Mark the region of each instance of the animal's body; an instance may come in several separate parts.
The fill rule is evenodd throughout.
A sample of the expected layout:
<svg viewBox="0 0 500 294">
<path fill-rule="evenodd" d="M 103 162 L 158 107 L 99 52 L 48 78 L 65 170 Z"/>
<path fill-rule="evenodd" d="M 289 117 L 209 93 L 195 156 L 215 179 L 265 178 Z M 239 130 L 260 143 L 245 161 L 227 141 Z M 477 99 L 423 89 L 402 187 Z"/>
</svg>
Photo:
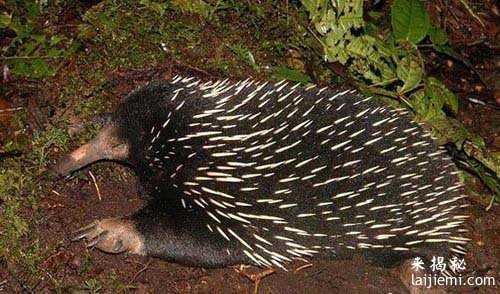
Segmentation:
<svg viewBox="0 0 500 294">
<path fill-rule="evenodd" d="M 101 158 L 127 160 L 135 169 L 144 187 L 153 200 L 142 210 L 126 218 L 97 222 L 85 229 L 79 237 L 93 240 L 92 244 L 108 252 L 131 252 L 159 257 L 188 265 L 212 267 L 243 263 L 263 266 L 286 268 L 286 263 L 296 257 L 311 258 L 345 257 L 357 251 L 370 260 L 386 266 L 414 256 L 425 258 L 463 254 L 467 239 L 462 236 L 464 232 L 463 192 L 450 159 L 433 141 L 429 133 L 410 118 L 404 110 L 392 109 L 353 90 L 294 85 L 284 81 L 276 83 L 249 80 L 237 82 L 203 82 L 197 79 L 177 76 L 169 81 L 150 84 L 131 93 L 118 108 L 111 122 L 96 139 L 72 153 L 57 168 L 62 175 Z"/>
</svg>

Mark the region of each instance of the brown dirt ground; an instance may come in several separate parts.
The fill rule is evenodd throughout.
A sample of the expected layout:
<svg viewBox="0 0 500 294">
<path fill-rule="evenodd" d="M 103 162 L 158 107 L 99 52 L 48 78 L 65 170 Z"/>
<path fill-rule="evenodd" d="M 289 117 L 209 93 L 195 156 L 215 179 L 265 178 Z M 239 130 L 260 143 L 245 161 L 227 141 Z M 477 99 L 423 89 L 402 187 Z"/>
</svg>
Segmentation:
<svg viewBox="0 0 500 294">
<path fill-rule="evenodd" d="M 42 277 L 38 288 L 49 292 L 54 286 L 51 282 L 51 278 L 57 278 L 67 285 L 82 285 L 84 281 L 93 278 L 104 280 L 112 275 L 130 290 L 140 293 L 252 293 L 254 286 L 252 282 L 232 268 L 209 270 L 181 266 L 156 259 L 129 255 L 112 255 L 86 248 L 84 243 L 69 241 L 74 231 L 96 219 L 125 215 L 137 209 L 144 203 L 138 195 L 135 178 L 127 169 L 113 163 L 103 163 L 91 168 L 97 176 L 97 181 L 102 199 L 99 200 L 94 183 L 88 180 L 74 179 L 67 182 L 59 182 L 54 187 L 54 192 L 47 195 L 42 202 L 42 212 L 46 217 L 43 227 L 39 227 L 42 238 L 41 242 L 51 244 L 57 248 L 52 256 L 45 260 L 47 275 Z M 350 293 L 406 293 L 406 289 L 397 277 L 397 269 L 384 269 L 367 265 L 360 259 L 344 261 L 328 261 L 314 262 L 312 266 L 299 270 L 305 263 L 301 261 L 294 263 L 290 272 L 278 272 L 263 279 L 260 285 L 259 293 L 337 293 L 346 291 Z M 468 269 L 475 276 L 495 276 L 498 282 L 500 278 L 498 264 L 500 253 L 500 237 L 498 230 L 500 209 L 496 206 L 485 215 L 483 205 L 471 201 L 473 240 L 470 245 L 466 260 Z M 467 288 L 450 288 L 450 293 L 499 293 L 500 287 L 489 287 Z M 84 260 L 90 260 L 92 265 L 88 271 L 84 271 Z M 250 268 L 248 272 L 259 272 L 258 268 Z M 67 288 L 71 291 L 78 289 Z"/>
</svg>

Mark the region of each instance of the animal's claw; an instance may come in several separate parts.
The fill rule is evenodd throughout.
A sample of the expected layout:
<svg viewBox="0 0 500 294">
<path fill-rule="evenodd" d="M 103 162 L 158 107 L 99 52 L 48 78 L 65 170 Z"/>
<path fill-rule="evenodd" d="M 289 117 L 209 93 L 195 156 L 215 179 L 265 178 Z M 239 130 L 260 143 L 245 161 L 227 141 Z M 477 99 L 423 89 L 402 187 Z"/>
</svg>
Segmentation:
<svg viewBox="0 0 500 294">
<path fill-rule="evenodd" d="M 84 239 L 88 242 L 86 246 L 90 248 L 96 247 L 104 252 L 113 253 L 118 253 L 127 252 L 139 254 L 144 254 L 144 239 L 141 234 L 138 233 L 132 222 L 121 219 L 106 219 L 94 222 L 74 232 L 77 234 L 71 241 L 78 241 Z"/>
<path fill-rule="evenodd" d="M 97 222 L 92 222 L 92 223 L 77 230 L 72 233 L 74 234 L 78 234 L 70 240 L 74 241 L 78 241 L 84 238 L 89 239 L 93 239 L 89 237 L 90 232 L 91 233 L 94 232 L 97 225 Z"/>
</svg>

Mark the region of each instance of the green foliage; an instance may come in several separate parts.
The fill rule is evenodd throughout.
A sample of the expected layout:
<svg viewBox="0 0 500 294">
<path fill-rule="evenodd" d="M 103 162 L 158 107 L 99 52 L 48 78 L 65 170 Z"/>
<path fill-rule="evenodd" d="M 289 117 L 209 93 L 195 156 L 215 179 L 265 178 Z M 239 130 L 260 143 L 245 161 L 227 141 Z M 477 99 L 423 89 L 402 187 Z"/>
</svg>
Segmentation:
<svg viewBox="0 0 500 294">
<path fill-rule="evenodd" d="M 144 0 L 140 0 L 139 3 L 144 6 L 158 14 L 163 15 L 167 9 L 174 10 L 179 10 L 183 13 L 197 14 L 201 16 L 206 19 L 210 18 L 215 11 L 219 9 L 222 1 L 218 1 L 216 5 L 212 5 L 202 0 L 176 0 L 166 1 Z"/>
<path fill-rule="evenodd" d="M 415 44 L 419 43 L 427 34 L 430 24 L 430 19 L 428 14 L 424 8 L 422 2 L 419 0 L 395 0 L 391 8 L 391 19 L 394 36 L 397 40 L 405 40 Z"/>
<path fill-rule="evenodd" d="M 1 206 L 0 213 L 0 258 L 6 265 L 11 274 L 16 274 L 15 269 L 9 267 L 9 265 L 14 264 L 20 265 L 24 272 L 34 275 L 39 274 L 39 266 L 43 259 L 42 249 L 40 248 L 38 240 L 32 238 L 31 234 L 32 227 L 32 223 L 36 218 L 35 194 L 39 193 L 39 187 L 37 187 L 34 180 L 35 178 L 31 168 L 27 168 L 18 160 L 10 159 L 1 162 L 0 175 L 0 202 Z M 26 209 L 30 209 L 30 215 L 26 218 L 24 215 Z"/>
<path fill-rule="evenodd" d="M 243 45 L 241 44 L 236 44 L 228 46 L 231 50 L 240 60 L 245 62 L 251 66 L 255 71 L 259 71 L 259 66 L 256 62 L 254 56 L 250 50 Z"/>
<path fill-rule="evenodd" d="M 40 134 L 35 134 L 33 143 L 32 154 L 33 160 L 37 162 L 41 168 L 47 165 L 49 158 L 49 148 L 57 148 L 63 151 L 67 151 L 67 145 L 69 141 L 69 137 L 65 131 L 55 128 L 49 130 Z"/>
<path fill-rule="evenodd" d="M 456 115 L 458 111 L 458 99 L 442 82 L 435 78 L 429 77 L 426 81 L 426 90 L 425 88 L 426 97 L 434 103 L 433 108 L 441 110 L 445 106 L 449 108 Z"/>
<path fill-rule="evenodd" d="M 403 85 L 397 87 L 397 93 L 400 95 L 404 94 L 413 90 L 418 86 L 422 79 L 424 72 L 423 74 L 422 65 L 418 62 L 420 61 L 416 56 L 412 55 L 408 55 L 402 58 L 397 66 L 396 72 L 399 80 L 403 81 Z"/>
<path fill-rule="evenodd" d="M 102 66 L 106 71 L 123 68 L 142 68 L 154 66 L 164 58 L 165 52 L 159 48 L 164 27 L 170 25 L 170 21 L 165 21 L 162 10 L 158 13 L 151 13 L 151 6 L 145 7 L 137 2 L 133 1 L 124 1 L 122 6 L 110 1 L 104 1 L 90 8 L 84 15 L 82 23 L 78 26 L 79 30 L 79 37 L 82 41 L 93 45 L 94 52 L 85 56 L 87 62 L 105 62 Z M 154 1 L 148 1 L 152 6 L 153 5 Z M 101 70 L 101 65 L 96 68 Z"/>
<path fill-rule="evenodd" d="M 41 169 L 47 165 L 48 161 L 49 148 L 59 148 L 66 151 L 68 139 L 66 133 L 58 129 L 53 129 L 36 135 L 33 142 L 31 152 L 24 160 L 16 159 L 11 159 L 0 161 L 0 203 L 2 208 L 0 212 L 0 252 L 0 257 L 10 263 L 22 264 L 22 268 L 34 274 L 39 270 L 38 264 L 43 260 L 43 253 L 37 240 L 29 240 L 34 237 L 30 235 L 33 223 L 37 220 L 36 213 L 36 208 L 37 198 L 41 190 L 37 181 Z M 30 210 L 30 214 L 27 218 L 24 216 L 26 208 Z M 31 150 L 23 150 L 28 152 Z"/>
<path fill-rule="evenodd" d="M 172 0 L 171 3 L 175 6 L 179 7 L 181 10 L 185 12 L 198 14 L 206 18 L 207 18 L 215 11 L 216 7 L 217 6 L 212 6 L 204 1 L 202 0 Z"/>
<path fill-rule="evenodd" d="M 92 278 L 92 279 L 87 280 L 84 282 L 83 289 L 87 291 L 89 293 L 94 294 L 99 293 L 102 289 L 102 285 L 100 281 L 96 279 Z"/>
<path fill-rule="evenodd" d="M 24 187 L 25 182 L 27 182 L 26 176 L 20 172 L 20 169 L 0 169 L 0 200 L 6 204 L 2 206 L 2 216 L 0 219 L 0 226 L 2 233 L 2 238 L 0 238 L 0 257 L 5 254 L 4 250 L 9 251 L 9 247 L 5 244 L 10 240 L 17 240 L 28 231 L 28 223 L 23 219 L 18 217 L 17 215 L 20 209 L 20 203 L 15 201 L 14 195 L 19 195 Z"/>
<path fill-rule="evenodd" d="M 421 0 L 394 0 L 391 7 L 391 29 L 381 29 L 374 23 L 366 24 L 363 18 L 363 0 L 326 1 L 322 0 L 300 0 L 309 14 L 312 23 L 319 34 L 318 38 L 323 47 L 325 59 L 332 62 L 338 62 L 347 66 L 353 78 L 357 80 L 361 88 L 378 95 L 394 98 L 407 104 L 414 112 L 417 119 L 430 125 L 441 143 L 452 142 L 461 150 L 465 141 L 471 141 L 479 148 L 484 148 L 484 140 L 470 132 L 456 120 L 448 116 L 447 113 L 457 114 L 458 108 L 458 101 L 455 95 L 438 79 L 426 76 L 423 59 L 418 47 L 423 42 L 430 42 L 435 50 L 453 57 L 459 57 L 448 44 L 448 38 L 445 31 L 431 24 L 429 16 Z M 481 158 L 481 162 L 492 169 L 489 158 Z M 381 15 L 367 13 L 377 20 Z"/>
<path fill-rule="evenodd" d="M 311 82 L 311 78 L 307 75 L 297 70 L 288 68 L 289 67 L 284 67 L 280 66 L 275 69 L 274 76 L 278 79 L 286 79 L 291 81 L 298 82 L 305 84 L 309 83 Z"/>
<path fill-rule="evenodd" d="M 431 26 L 428 31 L 428 34 L 432 43 L 437 46 L 442 46 L 448 43 L 448 37 L 445 31 L 444 31 L 440 28 L 439 27 Z"/>
<path fill-rule="evenodd" d="M 9 33 L 13 37 L 7 38 L 8 42 L 1 46 L 1 60 L 8 65 L 14 75 L 40 79 L 46 77 L 54 75 L 62 59 L 73 53 L 77 48 L 77 44 L 73 43 L 71 39 L 63 36 L 54 34 L 44 29 L 40 22 L 44 21 L 44 14 L 48 8 L 42 1 L 27 0 L 25 1 L 7 1 L 6 6 L 7 11 L 3 11 L 0 15 L 0 28 Z"/>
<path fill-rule="evenodd" d="M 363 19 L 363 1 L 359 0 L 330 1 L 314 0 L 301 1 L 310 13 L 310 18 L 321 38 L 327 60 L 339 62 L 348 66 L 352 76 L 375 93 L 399 99 L 409 104 L 420 119 L 431 123 L 441 119 L 447 120 L 443 107 L 448 107 L 452 112 L 456 113 L 458 106 L 457 98 L 438 80 L 434 78 L 426 78 L 422 58 L 418 51 L 418 45 L 428 34 L 436 45 L 442 46 L 447 43 L 446 34 L 440 29 L 430 25 L 430 19 L 420 0 L 394 0 L 391 9 L 392 31 L 387 31 L 381 35 L 378 29 L 372 25 L 370 30 L 365 30 L 366 25 Z"/>
<path fill-rule="evenodd" d="M 149 0 L 141 0 L 138 2 L 142 5 L 143 5 L 149 9 L 161 15 L 163 15 L 168 6 L 166 2 L 162 1 L 162 2 L 153 1 Z"/>
<path fill-rule="evenodd" d="M 98 99 L 101 97 L 94 97 L 91 99 L 87 99 L 89 100 L 84 101 L 75 107 L 75 114 L 80 116 L 83 117 L 92 117 L 97 115 L 105 110 L 105 104 L 102 99 Z"/>
<path fill-rule="evenodd" d="M 345 1 L 334 1 L 308 0 L 302 2 L 309 12 L 313 24 L 316 29 L 324 38 L 323 40 L 326 58 L 331 61 L 338 61 L 345 64 L 350 56 L 348 52 L 348 45 L 357 38 L 352 34 L 352 29 L 357 29 L 362 27 L 364 23 L 363 18 L 363 0 Z"/>
<path fill-rule="evenodd" d="M 481 178 L 485 184 L 494 194 L 488 207 L 487 210 L 490 208 L 494 201 L 499 201 L 500 193 L 500 182 L 498 179 L 500 176 L 500 152 L 489 152 L 476 147 L 475 145 L 468 142 L 464 143 L 464 151 L 469 156 L 465 159 L 469 165 Z M 485 165 L 492 167 L 491 169 L 486 168 L 482 162 L 489 162 Z"/>
</svg>

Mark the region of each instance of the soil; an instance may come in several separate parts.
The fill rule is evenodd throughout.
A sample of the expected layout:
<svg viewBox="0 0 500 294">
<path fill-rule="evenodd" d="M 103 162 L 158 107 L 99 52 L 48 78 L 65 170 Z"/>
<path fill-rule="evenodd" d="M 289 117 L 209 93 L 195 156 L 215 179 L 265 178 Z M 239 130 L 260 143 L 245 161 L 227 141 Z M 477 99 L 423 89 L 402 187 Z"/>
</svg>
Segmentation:
<svg viewBox="0 0 500 294">
<path fill-rule="evenodd" d="M 46 267 L 46 274 L 41 279 L 37 289 L 47 291 L 53 288 L 52 279 L 57 279 L 67 285 L 82 285 L 91 278 L 106 280 L 111 277 L 127 289 L 143 293 L 252 293 L 256 285 L 246 277 L 238 273 L 235 268 L 217 269 L 206 269 L 186 267 L 156 259 L 131 255 L 117 255 L 107 254 L 91 248 L 86 248 L 84 242 L 73 242 L 69 239 L 74 235 L 74 231 L 97 219 L 127 215 L 140 207 L 145 201 L 138 195 L 135 176 L 126 169 L 114 163 L 102 163 L 90 169 L 97 175 L 96 180 L 101 196 L 100 201 L 93 181 L 77 179 L 57 183 L 52 193 L 46 196 L 41 203 L 45 222 L 39 229 L 42 243 L 55 245 L 56 249 L 52 255 L 43 262 Z M 398 277 L 397 269 L 386 269 L 367 265 L 360 257 L 353 260 L 329 261 L 314 262 L 310 267 L 301 261 L 296 261 L 289 272 L 278 272 L 263 278 L 259 286 L 259 293 L 304 293 L 305 289 L 311 293 L 408 293 L 405 287 Z M 471 211 L 474 217 L 471 221 L 473 236 L 466 258 L 468 273 L 477 276 L 493 276 L 499 279 L 498 259 L 500 255 L 500 247 L 492 244 L 500 244 L 500 236 L 498 232 L 500 209 L 496 205 L 485 215 L 483 205 L 472 202 Z M 449 288 L 450 293 L 498 293 L 498 287 L 461 288 Z M 256 268 L 244 269 L 250 273 L 255 273 L 263 270 Z M 92 266 L 87 269 L 85 263 L 91 261 Z M 79 290 L 79 288 L 68 288 L 68 290 Z"/>
<path fill-rule="evenodd" d="M 40 284 L 36 287 L 41 291 L 50 291 L 54 286 L 52 282 L 54 278 L 68 285 L 75 285 L 75 288 L 67 288 L 68 292 L 82 290 L 77 287 L 92 278 L 99 280 L 107 280 L 111 278 L 125 289 L 140 293 L 253 293 L 255 284 L 246 277 L 238 273 L 235 268 L 217 269 L 206 269 L 186 267 L 156 259 L 131 255 L 117 255 L 107 254 L 91 248 L 86 248 L 84 242 L 73 242 L 69 239 L 74 235 L 74 231 L 97 219 L 127 215 L 141 207 L 144 201 L 138 194 L 135 178 L 127 169 L 114 163 L 102 163 L 88 170 L 95 174 L 101 197 L 100 201 L 94 182 L 89 180 L 74 179 L 57 183 L 51 194 L 46 195 L 41 203 L 42 209 L 41 213 L 45 216 L 45 223 L 39 229 L 42 243 L 56 247 L 53 254 L 42 263 L 46 268 L 46 274 L 40 277 Z M 278 272 L 263 278 L 259 286 L 259 293 L 304 293 L 305 289 L 310 293 L 407 293 L 407 289 L 399 279 L 397 269 L 386 269 L 367 265 L 360 257 L 353 260 L 329 261 L 314 262 L 311 266 L 304 267 L 307 263 L 296 261 L 289 272 Z M 483 205 L 472 202 L 471 211 L 473 215 L 471 222 L 473 235 L 466 258 L 468 273 L 477 276 L 495 276 L 498 282 L 500 278 L 498 264 L 500 253 L 500 246 L 492 246 L 500 243 L 500 236 L 498 232 L 500 209 L 496 205 L 485 215 Z M 459 288 L 455 287 L 449 289 L 450 293 L 498 293 L 498 287 Z M 256 268 L 248 268 L 248 273 L 255 273 L 263 270 Z M 92 266 L 88 267 L 89 260 Z"/>
</svg>

